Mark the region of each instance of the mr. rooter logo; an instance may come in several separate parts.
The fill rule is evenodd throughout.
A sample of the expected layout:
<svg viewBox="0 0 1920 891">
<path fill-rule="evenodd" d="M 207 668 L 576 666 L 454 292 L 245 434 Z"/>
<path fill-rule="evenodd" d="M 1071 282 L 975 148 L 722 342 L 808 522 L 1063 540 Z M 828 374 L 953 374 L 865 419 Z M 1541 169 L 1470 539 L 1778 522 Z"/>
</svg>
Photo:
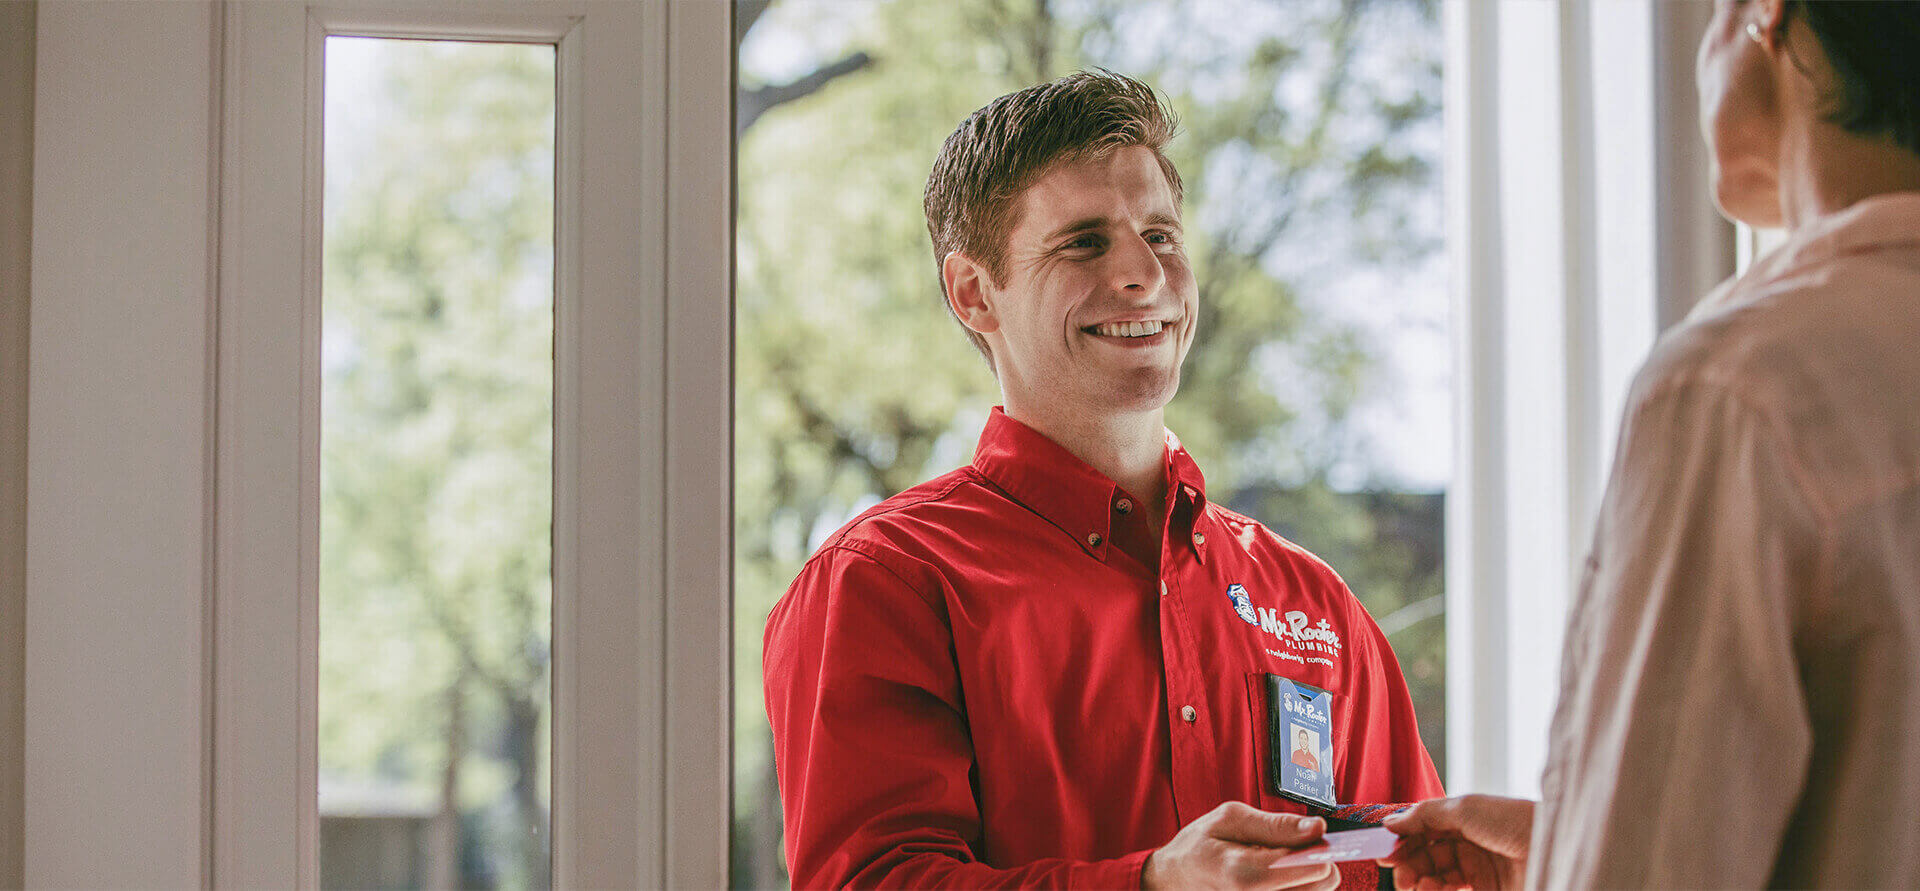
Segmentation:
<svg viewBox="0 0 1920 891">
<path fill-rule="evenodd" d="M 1284 708 L 1289 713 L 1310 719 L 1324 722 L 1327 718 L 1324 712 L 1318 708 L 1313 702 L 1302 700 L 1297 695 L 1289 695 L 1285 697 Z"/>
<path fill-rule="evenodd" d="M 1227 586 L 1227 596 L 1235 611 L 1242 620 L 1273 636 L 1291 649 L 1314 651 L 1336 656 L 1341 652 L 1341 637 L 1325 618 L 1315 622 L 1302 610 L 1288 610 L 1282 617 L 1276 609 L 1255 607 L 1245 586 L 1237 583 Z"/>
</svg>

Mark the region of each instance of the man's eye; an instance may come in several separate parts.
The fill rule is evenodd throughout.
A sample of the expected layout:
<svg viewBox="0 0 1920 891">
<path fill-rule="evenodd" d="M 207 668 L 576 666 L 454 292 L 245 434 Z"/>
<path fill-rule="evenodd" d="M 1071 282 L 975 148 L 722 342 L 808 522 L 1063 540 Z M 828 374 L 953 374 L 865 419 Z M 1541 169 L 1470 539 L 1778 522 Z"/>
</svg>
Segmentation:
<svg viewBox="0 0 1920 891">
<path fill-rule="evenodd" d="M 1161 245 L 1174 245 L 1178 244 L 1178 238 L 1174 233 L 1162 231 L 1148 233 L 1145 237 L 1150 244 Z"/>
<path fill-rule="evenodd" d="M 1075 237 L 1062 246 L 1069 249 L 1088 249 L 1100 247 L 1100 240 L 1099 236 L 1090 234 Z"/>
</svg>

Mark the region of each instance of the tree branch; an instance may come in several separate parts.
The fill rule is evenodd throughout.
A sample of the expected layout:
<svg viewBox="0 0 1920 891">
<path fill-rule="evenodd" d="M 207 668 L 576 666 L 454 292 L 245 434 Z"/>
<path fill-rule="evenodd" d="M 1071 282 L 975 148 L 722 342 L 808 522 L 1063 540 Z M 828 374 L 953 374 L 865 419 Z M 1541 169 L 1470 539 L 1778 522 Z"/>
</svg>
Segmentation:
<svg viewBox="0 0 1920 891">
<path fill-rule="evenodd" d="M 886 469 L 881 467 L 862 451 L 854 437 L 834 422 L 830 415 L 797 388 L 788 388 L 786 394 L 791 405 L 800 416 L 802 425 L 809 439 L 830 444 L 831 453 L 836 461 L 851 464 L 864 473 L 873 489 L 882 493 L 882 497 L 889 497 L 896 492 L 891 491 L 886 478 Z"/>
<path fill-rule="evenodd" d="M 431 617 L 454 650 L 456 657 L 472 678 L 500 694 L 505 701 L 514 702 L 528 699 L 530 681 L 526 682 L 496 670 L 482 661 L 474 646 L 471 627 L 456 616 L 444 598 L 429 592 L 424 599 Z"/>
<path fill-rule="evenodd" d="M 743 134 L 765 113 L 776 107 L 805 97 L 818 91 L 834 80 L 860 70 L 872 63 L 873 58 L 864 52 L 855 52 L 837 61 L 821 67 L 789 83 L 740 90 L 736 111 L 736 135 Z"/>
</svg>

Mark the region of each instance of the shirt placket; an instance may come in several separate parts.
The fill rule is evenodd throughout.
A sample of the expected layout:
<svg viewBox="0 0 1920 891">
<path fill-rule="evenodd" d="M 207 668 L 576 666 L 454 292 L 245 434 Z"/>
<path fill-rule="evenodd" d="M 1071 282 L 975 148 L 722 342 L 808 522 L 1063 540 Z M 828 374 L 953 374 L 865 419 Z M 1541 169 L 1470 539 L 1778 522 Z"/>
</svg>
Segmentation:
<svg viewBox="0 0 1920 891">
<path fill-rule="evenodd" d="M 1204 531 L 1197 522 L 1180 529 L 1170 522 L 1163 540 L 1160 577 L 1160 634 L 1163 653 L 1170 740 L 1173 794 L 1177 819 L 1183 825 L 1223 802 L 1220 756 L 1216 733 L 1220 716 L 1211 714 L 1207 692 L 1209 669 L 1194 626 L 1208 594 L 1209 574 L 1206 565 Z M 1191 503 L 1197 493 L 1186 487 L 1182 493 Z"/>
</svg>

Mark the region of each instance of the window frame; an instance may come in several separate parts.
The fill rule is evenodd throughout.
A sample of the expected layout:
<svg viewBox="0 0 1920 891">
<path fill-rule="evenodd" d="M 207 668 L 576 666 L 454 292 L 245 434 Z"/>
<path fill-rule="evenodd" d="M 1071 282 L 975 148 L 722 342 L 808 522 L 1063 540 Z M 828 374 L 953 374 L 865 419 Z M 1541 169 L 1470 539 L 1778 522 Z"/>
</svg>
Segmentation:
<svg viewBox="0 0 1920 891">
<path fill-rule="evenodd" d="M 1537 796 L 1558 689 L 1562 636 L 1601 498 L 1629 382 L 1660 332 L 1683 318 L 1693 302 L 1733 269 L 1734 232 L 1713 206 L 1691 74 L 1694 52 L 1711 7 L 1644 0 L 1572 0 L 1557 4 L 1445 0 L 1448 232 L 1453 275 L 1456 453 L 1446 519 L 1449 791 Z"/>
<path fill-rule="evenodd" d="M 558 329 L 556 374 L 555 881 L 562 886 L 719 886 L 726 882 L 728 822 L 729 611 L 711 606 L 730 589 L 732 4 L 692 1 L 197 3 L 59 5 L 38 9 L 31 405 L 28 520 L 25 875 L 28 885 L 317 887 L 316 787 L 320 54 L 327 33 L 556 43 L 562 114 L 557 201 Z"/>
<path fill-rule="evenodd" d="M 711 457 L 730 454 L 731 302 L 710 299 L 731 290 L 731 8 L 720 3 L 234 4 L 225 8 L 226 93 L 224 107 L 218 535 L 216 573 L 213 874 L 216 884 L 273 884 L 292 874 L 303 888 L 318 884 L 316 771 L 320 160 L 324 41 L 329 35 L 553 44 L 557 53 L 554 599 L 552 850 L 556 886 L 713 885 L 725 878 L 729 775 L 712 753 L 727 751 L 725 702 L 730 617 L 704 606 L 730 586 L 730 466 Z M 261 225 L 298 208 L 300 230 Z M 298 688 L 298 707 L 287 714 L 288 687 Z"/>
</svg>

